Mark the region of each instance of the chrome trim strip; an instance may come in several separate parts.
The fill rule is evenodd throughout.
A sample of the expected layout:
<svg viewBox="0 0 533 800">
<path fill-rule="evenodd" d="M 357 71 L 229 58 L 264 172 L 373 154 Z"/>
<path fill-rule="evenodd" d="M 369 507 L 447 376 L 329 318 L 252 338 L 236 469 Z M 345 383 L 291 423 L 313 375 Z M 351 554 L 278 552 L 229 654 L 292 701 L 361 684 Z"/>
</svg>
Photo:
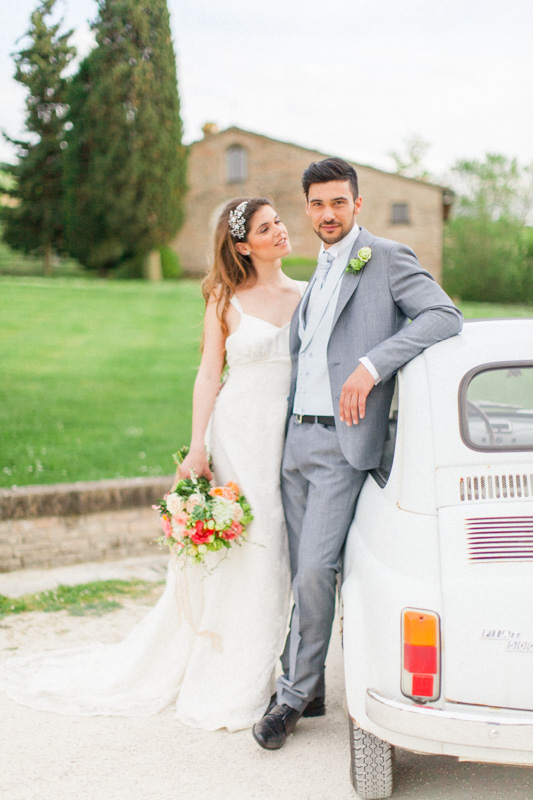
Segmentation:
<svg viewBox="0 0 533 800">
<path fill-rule="evenodd" d="M 374 722 L 384 729 L 420 739 L 425 739 L 444 743 L 512 750 L 533 751 L 533 712 L 526 711 L 511 713 L 507 710 L 496 709 L 476 712 L 472 706 L 460 706 L 442 709 L 431 706 L 423 706 L 389 697 L 369 688 L 366 693 L 366 715 Z"/>
</svg>

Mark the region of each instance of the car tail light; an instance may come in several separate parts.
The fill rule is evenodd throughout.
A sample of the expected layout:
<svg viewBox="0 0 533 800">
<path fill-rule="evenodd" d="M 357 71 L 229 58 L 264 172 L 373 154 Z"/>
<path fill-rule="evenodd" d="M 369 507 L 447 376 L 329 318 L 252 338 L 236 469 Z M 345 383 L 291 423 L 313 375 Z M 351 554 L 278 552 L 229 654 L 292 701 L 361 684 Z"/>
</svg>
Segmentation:
<svg viewBox="0 0 533 800">
<path fill-rule="evenodd" d="M 402 611 L 402 669 L 401 688 L 403 694 L 419 702 L 433 701 L 439 698 L 440 692 L 440 619 L 436 613 L 420 609 L 407 608 Z"/>
</svg>

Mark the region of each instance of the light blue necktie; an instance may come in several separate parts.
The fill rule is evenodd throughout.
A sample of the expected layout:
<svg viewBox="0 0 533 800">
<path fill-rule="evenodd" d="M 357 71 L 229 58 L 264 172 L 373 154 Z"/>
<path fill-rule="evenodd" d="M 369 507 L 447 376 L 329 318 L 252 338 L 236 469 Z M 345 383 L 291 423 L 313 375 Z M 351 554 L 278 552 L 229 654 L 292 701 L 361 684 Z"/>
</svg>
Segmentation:
<svg viewBox="0 0 533 800">
<path fill-rule="evenodd" d="M 316 271 L 316 282 L 318 286 L 318 289 L 322 289 L 324 285 L 330 268 L 335 258 L 328 251 L 324 250 L 319 254 Z"/>
<path fill-rule="evenodd" d="M 317 261 L 317 265 L 315 273 L 315 280 L 312 287 L 304 318 L 306 323 L 310 318 L 312 309 L 316 304 L 319 295 L 324 285 L 331 266 L 335 257 L 325 250 L 320 253 Z"/>
</svg>

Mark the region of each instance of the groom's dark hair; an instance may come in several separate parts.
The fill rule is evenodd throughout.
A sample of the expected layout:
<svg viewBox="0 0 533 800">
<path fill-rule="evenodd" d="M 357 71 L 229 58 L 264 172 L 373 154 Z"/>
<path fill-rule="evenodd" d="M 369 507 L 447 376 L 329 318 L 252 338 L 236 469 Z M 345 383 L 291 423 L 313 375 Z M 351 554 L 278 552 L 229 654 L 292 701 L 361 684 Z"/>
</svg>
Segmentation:
<svg viewBox="0 0 533 800">
<path fill-rule="evenodd" d="M 341 158 L 334 157 L 324 159 L 318 162 L 311 163 L 304 172 L 302 178 L 302 185 L 307 200 L 309 195 L 309 188 L 312 183 L 323 183 L 340 180 L 343 181 L 349 181 L 354 199 L 355 201 L 359 195 L 358 188 L 358 180 L 356 170 L 348 163 Z"/>
</svg>

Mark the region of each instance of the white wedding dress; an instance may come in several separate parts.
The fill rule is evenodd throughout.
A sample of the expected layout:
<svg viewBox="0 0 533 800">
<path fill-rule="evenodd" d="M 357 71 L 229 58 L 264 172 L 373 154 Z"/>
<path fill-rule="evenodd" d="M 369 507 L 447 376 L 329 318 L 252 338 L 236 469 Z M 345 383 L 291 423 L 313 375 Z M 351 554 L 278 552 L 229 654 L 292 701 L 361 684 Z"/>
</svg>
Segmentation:
<svg viewBox="0 0 533 800">
<path fill-rule="evenodd" d="M 216 401 L 207 434 L 217 485 L 233 479 L 250 502 L 255 519 L 249 527 L 248 541 L 227 551 L 208 554 L 210 574 L 200 565 L 178 566 L 170 560 L 165 591 L 155 606 L 124 641 L 117 644 L 99 644 L 9 659 L 0 668 L 0 687 L 12 700 L 36 709 L 76 715 L 148 716 L 174 702 L 178 721 L 209 730 L 224 728 L 233 731 L 251 726 L 263 714 L 274 686 L 273 678 L 286 634 L 290 586 L 288 551 L 279 487 L 279 477 L 290 376 L 289 325 L 279 328 L 259 318 L 244 314 L 236 298 L 231 301 L 242 316 L 238 330 L 227 338 L 228 374 Z"/>
</svg>

